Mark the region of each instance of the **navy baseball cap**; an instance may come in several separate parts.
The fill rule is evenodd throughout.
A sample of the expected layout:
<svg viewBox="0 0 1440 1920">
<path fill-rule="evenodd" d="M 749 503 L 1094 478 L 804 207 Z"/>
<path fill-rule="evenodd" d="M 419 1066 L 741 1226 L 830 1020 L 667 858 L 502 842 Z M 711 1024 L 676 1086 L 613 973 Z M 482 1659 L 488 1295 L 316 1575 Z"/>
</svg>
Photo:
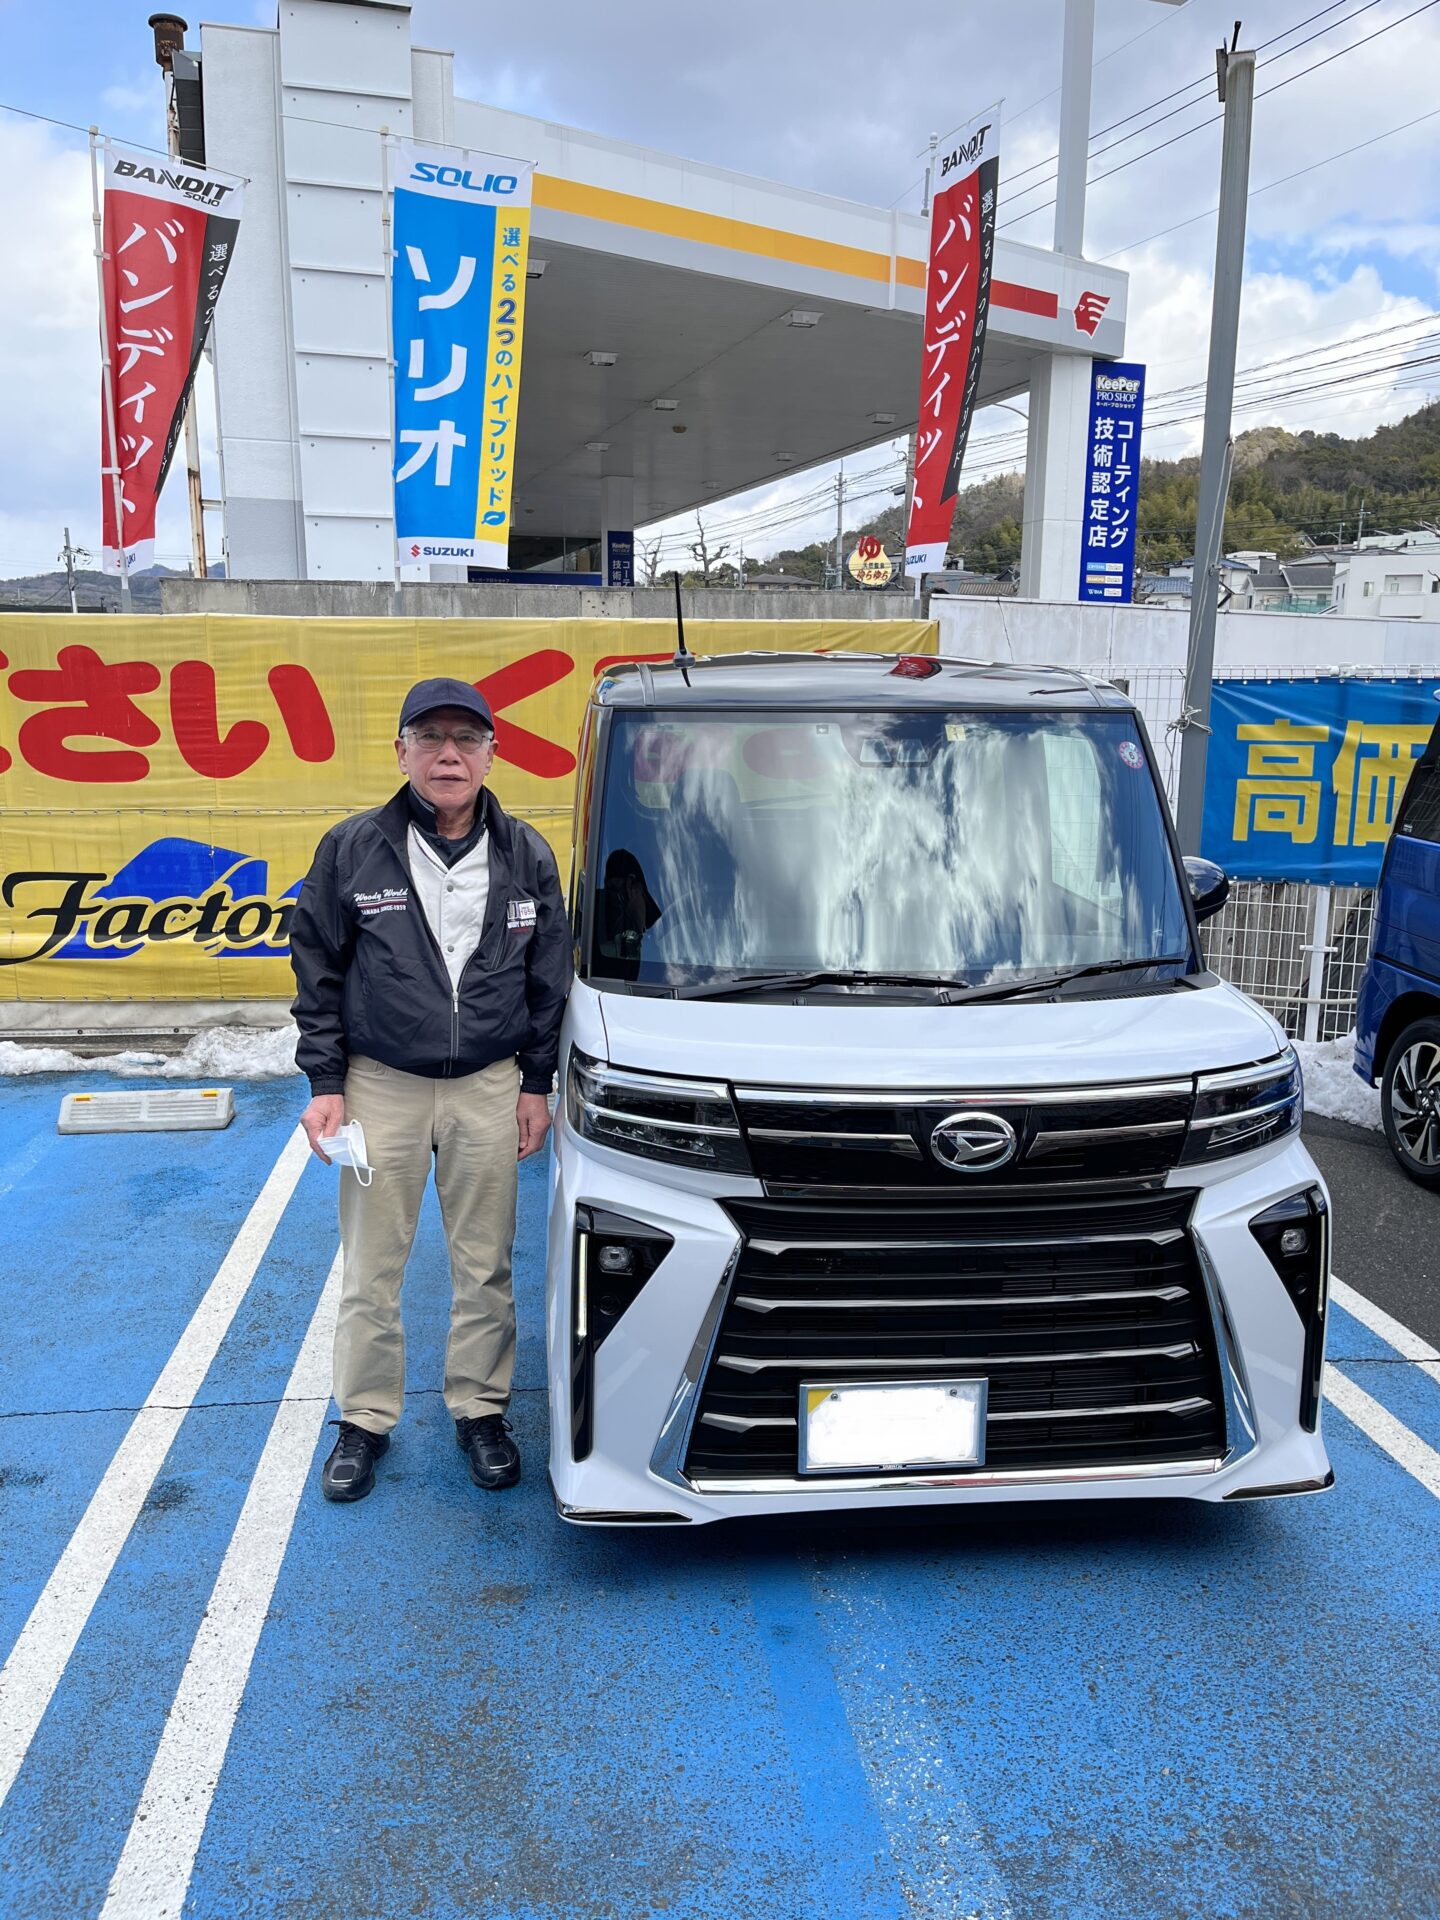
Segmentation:
<svg viewBox="0 0 1440 1920">
<path fill-rule="evenodd" d="M 417 682 L 406 695 L 401 711 L 397 731 L 402 733 L 425 714 L 440 707 L 460 708 L 474 714 L 493 734 L 495 721 L 488 703 L 472 684 L 456 678 L 436 677 Z"/>
</svg>

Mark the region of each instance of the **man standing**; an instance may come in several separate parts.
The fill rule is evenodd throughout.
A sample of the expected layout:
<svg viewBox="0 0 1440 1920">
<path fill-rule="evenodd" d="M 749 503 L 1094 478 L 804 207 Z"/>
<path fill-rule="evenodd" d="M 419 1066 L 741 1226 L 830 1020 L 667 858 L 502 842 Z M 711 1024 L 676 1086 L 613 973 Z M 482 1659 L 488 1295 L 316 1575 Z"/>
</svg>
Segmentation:
<svg viewBox="0 0 1440 1920">
<path fill-rule="evenodd" d="M 363 1128 L 370 1181 L 342 1167 L 340 1196 L 343 1278 L 334 1349 L 334 1395 L 340 1410 L 339 1436 L 321 1474 L 325 1498 L 349 1502 L 366 1496 L 404 1402 L 404 1339 L 399 1293 L 433 1159 L 450 1261 L 453 1299 L 443 1390 L 474 1483 L 490 1490 L 515 1484 L 521 1461 L 506 1419 L 516 1343 L 510 1257 L 515 1229 L 517 1163 L 544 1145 L 563 1008 L 571 979 L 571 943 L 554 856 L 537 831 L 505 814 L 484 785 L 495 756 L 494 721 L 485 699 L 466 681 L 439 677 L 417 683 L 403 702 L 395 748 L 406 785 L 384 806 L 344 820 L 324 835 L 300 894 L 290 931 L 300 1065 L 313 1095 L 300 1120 L 315 1153 L 348 1119 Z"/>
</svg>

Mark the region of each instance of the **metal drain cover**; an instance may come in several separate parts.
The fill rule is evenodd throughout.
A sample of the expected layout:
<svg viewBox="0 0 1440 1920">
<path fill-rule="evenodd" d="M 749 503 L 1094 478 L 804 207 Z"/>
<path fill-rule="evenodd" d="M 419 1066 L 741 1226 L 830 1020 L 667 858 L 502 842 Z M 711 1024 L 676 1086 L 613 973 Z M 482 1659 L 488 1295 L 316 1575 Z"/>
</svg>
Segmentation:
<svg viewBox="0 0 1440 1920">
<path fill-rule="evenodd" d="M 67 1094 L 62 1100 L 57 1129 L 60 1134 L 98 1133 L 128 1131 L 218 1130 L 228 1126 L 235 1116 L 233 1088 L 204 1090 L 143 1088 L 135 1090 Z"/>
</svg>

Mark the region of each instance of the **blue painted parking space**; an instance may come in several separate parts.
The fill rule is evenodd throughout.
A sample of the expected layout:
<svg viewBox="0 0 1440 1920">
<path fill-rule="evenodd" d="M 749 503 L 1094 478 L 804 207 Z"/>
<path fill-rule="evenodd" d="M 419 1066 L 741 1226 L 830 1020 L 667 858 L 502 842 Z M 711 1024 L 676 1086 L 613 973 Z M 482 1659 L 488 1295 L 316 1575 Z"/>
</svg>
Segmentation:
<svg viewBox="0 0 1440 1920">
<path fill-rule="evenodd" d="M 513 1414 L 526 1474 L 513 1493 L 485 1496 L 470 1486 L 439 1391 L 448 1284 L 434 1200 L 424 1217 L 406 1295 L 411 1395 L 373 1496 L 353 1508 L 325 1505 L 315 1479 L 330 1433 L 321 1427 L 194 1853 L 186 1915 L 498 1920 L 977 1915 L 1066 1920 L 1440 1915 L 1433 1756 L 1440 1733 L 1440 1538 L 1435 1494 L 1333 1408 L 1326 1426 L 1339 1484 L 1325 1499 L 1218 1508 L 1183 1502 L 1028 1507 L 644 1534 L 570 1532 L 555 1521 L 547 1488 L 542 1286 L 546 1167 L 523 1168 L 516 1269 L 521 1338 Z M 300 1104 L 293 1082 L 242 1084 L 227 1134 L 55 1140 L 54 1113 L 75 1079 L 47 1078 L 0 1089 L 5 1347 L 0 1357 L 0 1654 L 10 1654 L 127 1430 L 282 1154 Z M 335 1252 L 334 1174 L 307 1163 L 56 1684 L 0 1813 L 0 1915 L 15 1920 L 144 1912 L 105 1903 L 173 1706 Z M 1432 1449 L 1440 1446 L 1440 1386 L 1337 1308 L 1331 1359 Z"/>
</svg>

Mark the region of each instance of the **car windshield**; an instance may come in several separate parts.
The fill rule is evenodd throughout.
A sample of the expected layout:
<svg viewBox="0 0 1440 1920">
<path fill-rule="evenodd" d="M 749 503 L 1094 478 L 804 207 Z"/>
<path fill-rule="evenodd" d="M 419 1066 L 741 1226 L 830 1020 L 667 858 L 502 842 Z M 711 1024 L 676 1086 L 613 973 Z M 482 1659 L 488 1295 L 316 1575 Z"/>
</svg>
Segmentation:
<svg viewBox="0 0 1440 1920">
<path fill-rule="evenodd" d="M 600 817 L 587 972 L 592 979 L 680 989 L 731 975 L 835 971 L 981 984 L 1087 967 L 1191 955 L 1188 922 L 1157 792 L 1132 713 L 812 712 L 613 713 L 597 795 Z"/>
</svg>

